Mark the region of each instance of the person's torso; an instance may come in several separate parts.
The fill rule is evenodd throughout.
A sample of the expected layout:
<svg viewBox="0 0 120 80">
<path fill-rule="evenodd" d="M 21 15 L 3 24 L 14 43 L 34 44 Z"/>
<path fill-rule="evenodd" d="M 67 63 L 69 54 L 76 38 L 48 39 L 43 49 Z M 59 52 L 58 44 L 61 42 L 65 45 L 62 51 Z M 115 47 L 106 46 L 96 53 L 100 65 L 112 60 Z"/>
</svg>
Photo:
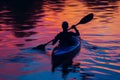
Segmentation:
<svg viewBox="0 0 120 80">
<path fill-rule="evenodd" d="M 65 46 L 73 45 L 74 43 L 73 39 L 72 38 L 73 35 L 72 34 L 74 33 L 70 32 L 61 32 L 59 37 L 59 41 L 60 45 Z"/>
</svg>

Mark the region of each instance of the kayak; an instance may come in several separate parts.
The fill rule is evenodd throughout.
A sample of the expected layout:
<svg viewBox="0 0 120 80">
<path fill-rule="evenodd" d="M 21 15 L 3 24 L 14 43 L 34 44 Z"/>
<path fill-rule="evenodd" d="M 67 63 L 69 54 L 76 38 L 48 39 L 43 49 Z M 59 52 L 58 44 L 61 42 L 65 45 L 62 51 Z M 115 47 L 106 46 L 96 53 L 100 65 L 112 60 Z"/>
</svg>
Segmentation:
<svg viewBox="0 0 120 80">
<path fill-rule="evenodd" d="M 51 59 L 52 65 L 52 71 L 54 71 L 56 67 L 57 68 L 58 67 L 67 68 L 67 67 L 72 65 L 72 61 L 75 56 L 79 53 L 81 46 L 81 42 L 79 37 L 77 36 L 73 36 L 72 39 L 73 37 L 74 45 L 70 46 L 60 47 L 56 47 L 53 49 L 52 56 L 52 61 Z"/>
</svg>

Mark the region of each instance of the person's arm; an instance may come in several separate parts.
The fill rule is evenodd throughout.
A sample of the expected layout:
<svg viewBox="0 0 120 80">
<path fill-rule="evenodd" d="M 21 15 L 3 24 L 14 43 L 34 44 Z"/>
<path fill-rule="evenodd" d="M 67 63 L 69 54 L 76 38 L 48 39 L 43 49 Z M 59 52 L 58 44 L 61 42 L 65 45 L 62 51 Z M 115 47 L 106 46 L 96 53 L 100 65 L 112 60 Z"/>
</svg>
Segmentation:
<svg viewBox="0 0 120 80">
<path fill-rule="evenodd" d="M 59 39 L 59 33 L 54 39 L 52 43 L 52 45 L 56 44 L 56 43 Z"/>
<path fill-rule="evenodd" d="M 80 36 L 80 34 L 75 25 L 72 25 L 72 29 L 74 29 L 76 33 L 73 35 L 77 36 Z"/>
</svg>

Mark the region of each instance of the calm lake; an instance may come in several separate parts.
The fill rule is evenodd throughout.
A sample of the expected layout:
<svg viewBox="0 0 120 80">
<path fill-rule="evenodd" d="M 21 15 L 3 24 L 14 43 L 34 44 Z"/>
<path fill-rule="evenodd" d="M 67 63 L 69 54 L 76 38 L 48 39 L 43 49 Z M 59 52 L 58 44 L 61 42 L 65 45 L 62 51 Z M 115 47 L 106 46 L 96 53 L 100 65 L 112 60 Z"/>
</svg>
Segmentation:
<svg viewBox="0 0 120 80">
<path fill-rule="evenodd" d="M 0 80 L 120 80 L 120 0 L 1 0 L 0 3 Z M 93 13 L 95 18 L 88 23 L 79 25 L 77 27 L 81 35 L 82 41 L 82 45 L 80 53 L 73 59 L 73 64 L 80 64 L 75 71 L 69 71 L 65 78 L 62 77 L 62 73 L 61 70 L 57 70 L 56 72 L 52 73 L 51 70 L 51 53 L 53 49 L 56 46 L 52 46 L 51 43 L 46 46 L 46 50 L 45 52 L 41 51 L 31 50 L 32 47 L 45 43 L 51 40 L 61 31 L 62 31 L 61 27 L 61 23 L 64 21 L 68 21 L 70 26 L 77 23 L 85 16 L 90 13 Z"/>
</svg>

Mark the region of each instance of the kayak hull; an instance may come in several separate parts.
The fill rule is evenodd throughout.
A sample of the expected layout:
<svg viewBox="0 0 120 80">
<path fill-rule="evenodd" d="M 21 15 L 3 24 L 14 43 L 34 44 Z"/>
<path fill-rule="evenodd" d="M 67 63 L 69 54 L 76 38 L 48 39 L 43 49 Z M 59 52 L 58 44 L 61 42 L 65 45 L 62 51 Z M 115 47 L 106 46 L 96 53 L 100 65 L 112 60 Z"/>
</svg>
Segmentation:
<svg viewBox="0 0 120 80">
<path fill-rule="evenodd" d="M 52 71 L 54 71 L 56 67 L 58 67 L 67 68 L 67 67 L 72 65 L 72 61 L 75 56 L 79 53 L 81 46 L 80 38 L 78 37 L 73 37 L 73 39 L 75 43 L 73 46 L 70 46 L 58 48 L 54 48 L 53 52 L 52 53 L 52 61 L 51 59 L 52 63 Z"/>
</svg>

